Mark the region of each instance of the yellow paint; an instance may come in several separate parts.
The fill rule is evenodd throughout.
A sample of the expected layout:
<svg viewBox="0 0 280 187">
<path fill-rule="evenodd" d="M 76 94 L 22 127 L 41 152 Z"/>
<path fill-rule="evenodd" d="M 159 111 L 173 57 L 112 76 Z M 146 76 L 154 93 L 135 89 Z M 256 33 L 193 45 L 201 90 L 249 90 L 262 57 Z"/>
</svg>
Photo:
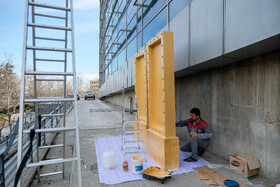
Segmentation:
<svg viewBox="0 0 280 187">
<path fill-rule="evenodd" d="M 173 172 L 171 171 L 161 169 L 163 168 L 159 168 L 152 166 L 148 168 L 141 172 L 142 173 L 144 173 L 148 175 L 156 177 L 162 179 L 164 179 L 166 175 L 169 175 Z"/>
<path fill-rule="evenodd" d="M 136 156 L 131 158 L 133 159 L 131 160 L 142 160 L 142 157 L 140 156 Z"/>
</svg>

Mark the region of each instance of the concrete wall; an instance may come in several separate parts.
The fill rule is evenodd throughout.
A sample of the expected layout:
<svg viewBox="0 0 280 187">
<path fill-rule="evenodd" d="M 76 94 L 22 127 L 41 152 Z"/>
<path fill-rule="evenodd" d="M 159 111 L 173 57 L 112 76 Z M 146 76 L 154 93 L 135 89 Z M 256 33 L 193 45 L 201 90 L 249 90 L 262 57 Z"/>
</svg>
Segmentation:
<svg viewBox="0 0 280 187">
<path fill-rule="evenodd" d="M 280 152 L 280 90 L 280 50 L 246 60 L 230 65 L 201 72 L 196 74 L 181 78 L 175 79 L 176 109 L 176 121 L 189 118 L 189 110 L 194 107 L 201 108 L 201 115 L 210 125 L 214 133 L 210 146 L 208 150 L 218 155 L 228 159 L 229 155 L 241 152 L 259 158 L 261 164 L 261 168 L 260 172 L 270 179 L 279 180 L 280 166 L 279 158 Z M 186 129 L 181 128 L 177 128 L 177 134 L 180 138 L 180 142 L 187 140 L 186 133 Z"/>
<path fill-rule="evenodd" d="M 124 105 L 126 109 L 129 109 L 134 102 L 135 104 L 135 94 L 133 89 L 131 89 L 125 92 L 124 102 Z M 123 105 L 123 97 L 122 93 L 118 93 L 118 94 L 111 95 L 103 98 L 104 99 L 107 101 L 112 103 L 118 106 L 122 107 Z M 132 97 L 132 102 L 130 102 L 131 100 Z"/>
</svg>

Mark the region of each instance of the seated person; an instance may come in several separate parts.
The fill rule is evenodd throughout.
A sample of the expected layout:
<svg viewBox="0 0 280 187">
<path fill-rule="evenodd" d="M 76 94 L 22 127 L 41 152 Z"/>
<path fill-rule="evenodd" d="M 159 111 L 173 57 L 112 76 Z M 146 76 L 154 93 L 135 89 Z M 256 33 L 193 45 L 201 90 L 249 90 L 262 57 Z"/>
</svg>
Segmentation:
<svg viewBox="0 0 280 187">
<path fill-rule="evenodd" d="M 191 156 L 187 158 L 184 159 L 184 161 L 189 162 L 196 162 L 198 157 L 198 156 L 202 156 L 203 153 L 208 146 L 209 146 L 210 140 L 213 134 L 207 122 L 200 118 L 200 110 L 197 108 L 193 108 L 190 112 L 190 117 L 188 120 L 184 120 L 177 122 L 176 121 L 176 126 L 179 127 L 187 126 L 189 134 L 190 134 L 191 140 L 183 144 L 180 148 L 181 151 L 186 152 L 192 152 Z"/>
</svg>

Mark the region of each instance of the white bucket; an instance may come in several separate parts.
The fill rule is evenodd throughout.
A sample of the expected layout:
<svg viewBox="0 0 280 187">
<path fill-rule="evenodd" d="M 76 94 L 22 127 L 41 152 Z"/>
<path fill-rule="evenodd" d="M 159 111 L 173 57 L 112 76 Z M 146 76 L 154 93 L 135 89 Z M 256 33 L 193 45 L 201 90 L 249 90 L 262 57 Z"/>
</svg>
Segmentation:
<svg viewBox="0 0 280 187">
<path fill-rule="evenodd" d="M 132 168 L 131 170 L 133 174 L 141 174 L 141 172 L 143 169 L 143 158 L 140 156 L 134 156 L 136 157 L 132 157 L 132 162 L 131 166 Z"/>
<path fill-rule="evenodd" d="M 103 167 L 106 169 L 111 169 L 115 167 L 116 160 L 115 155 L 116 154 L 112 151 L 108 151 L 108 152 L 103 153 Z"/>
</svg>

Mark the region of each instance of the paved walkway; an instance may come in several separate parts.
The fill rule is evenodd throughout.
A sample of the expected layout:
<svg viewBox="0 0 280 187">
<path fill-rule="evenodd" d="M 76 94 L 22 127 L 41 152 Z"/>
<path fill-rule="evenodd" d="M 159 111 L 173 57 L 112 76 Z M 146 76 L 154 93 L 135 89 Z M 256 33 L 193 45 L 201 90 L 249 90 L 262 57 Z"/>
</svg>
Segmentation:
<svg viewBox="0 0 280 187">
<path fill-rule="evenodd" d="M 78 102 L 79 123 L 80 129 L 80 138 L 81 158 L 84 165 L 82 163 L 82 182 L 84 187 L 106 186 L 99 183 L 98 171 L 96 159 L 95 146 L 95 138 L 100 137 L 121 135 L 121 109 L 98 100 L 88 100 L 86 101 L 82 100 Z M 243 176 L 230 170 L 228 166 L 228 161 L 222 159 L 206 151 L 203 158 L 214 165 L 216 170 L 227 176 L 244 183 L 250 184 L 250 186 L 256 186 L 260 187 L 265 186 L 271 186 L 271 183 L 260 177 L 250 181 L 246 180 Z M 56 187 L 77 186 L 76 166 L 72 167 L 72 163 L 66 163 L 65 178 L 63 179 L 60 175 L 41 178 L 41 181 L 38 185 L 37 176 L 33 181 L 31 186 L 50 187 L 48 186 Z M 165 181 L 164 186 L 176 186 L 203 187 L 207 186 L 202 181 L 198 180 L 195 173 L 191 171 L 191 173 L 173 176 L 171 179 Z M 136 181 L 123 183 L 115 186 L 135 187 L 136 186 L 162 186 L 159 181 L 147 180 L 142 181 Z M 66 139 L 66 157 L 70 157 L 73 150 L 74 132 L 67 132 Z M 46 158 L 47 159 L 61 157 L 62 151 L 61 147 L 50 150 Z M 46 173 L 61 170 L 62 166 L 60 165 L 54 165 L 50 166 L 41 167 L 41 173 Z M 72 110 L 67 117 L 67 126 L 73 126 L 74 110 Z M 57 144 L 62 142 L 62 133 L 55 138 L 54 143 Z M 73 175 L 70 174 L 73 168 Z"/>
</svg>

